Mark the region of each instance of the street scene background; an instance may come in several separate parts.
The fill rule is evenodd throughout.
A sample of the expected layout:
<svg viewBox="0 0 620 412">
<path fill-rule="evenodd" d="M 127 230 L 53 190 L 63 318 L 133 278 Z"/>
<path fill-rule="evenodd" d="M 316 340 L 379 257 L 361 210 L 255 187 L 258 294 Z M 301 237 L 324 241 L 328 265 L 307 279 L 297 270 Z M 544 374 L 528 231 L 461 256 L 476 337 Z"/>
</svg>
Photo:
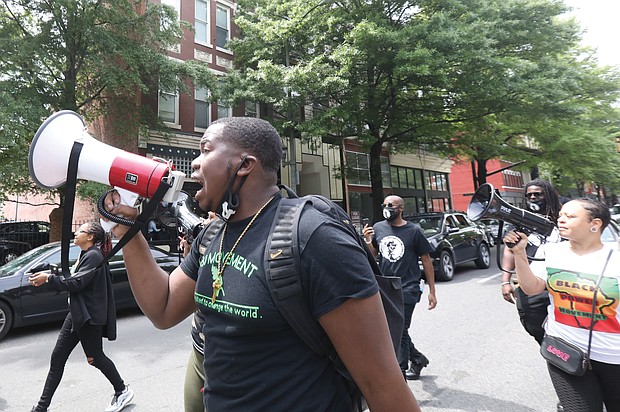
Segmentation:
<svg viewBox="0 0 620 412">
<path fill-rule="evenodd" d="M 500 276 L 496 264 L 485 270 L 476 269 L 472 262 L 457 270 L 453 281 L 437 283 L 438 307 L 428 312 L 426 294 L 414 312 L 411 333 L 417 348 L 431 360 L 429 366 L 423 370 L 420 381 L 408 381 L 423 411 L 433 412 L 464 411 L 538 412 L 555 411 L 557 400 L 536 342 L 521 327 L 515 307 L 505 302 L 500 291 Z M 189 335 L 190 318 L 170 330 L 158 330 L 138 311 L 126 311 L 119 314 L 118 341 L 105 343 L 105 351 L 116 364 L 122 376 L 135 392 L 135 398 L 125 410 L 130 412 L 149 411 L 182 411 L 184 373 L 191 347 Z M 55 324 L 17 329 L 0 342 L 0 411 L 17 412 L 30 410 L 40 395 L 48 368 L 49 358 L 61 325 Z M 102 411 L 111 399 L 112 389 L 101 373 L 86 364 L 82 350 L 78 346 L 70 358 L 62 381 L 49 411 Z M 496 248 L 492 250 L 494 263 Z"/>
</svg>

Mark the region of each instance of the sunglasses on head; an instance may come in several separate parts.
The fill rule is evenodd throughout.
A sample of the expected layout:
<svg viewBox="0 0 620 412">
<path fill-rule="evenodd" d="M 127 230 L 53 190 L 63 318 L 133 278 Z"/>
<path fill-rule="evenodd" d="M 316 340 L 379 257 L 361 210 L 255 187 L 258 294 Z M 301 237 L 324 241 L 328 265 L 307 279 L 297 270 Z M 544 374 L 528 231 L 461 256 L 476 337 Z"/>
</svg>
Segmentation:
<svg viewBox="0 0 620 412">
<path fill-rule="evenodd" d="M 389 208 L 397 208 L 402 206 L 400 205 L 399 205 L 391 203 L 386 203 L 388 204 L 382 204 L 381 207 L 382 209 Z"/>
<path fill-rule="evenodd" d="M 526 197 L 529 197 L 527 198 L 534 196 L 532 197 L 537 197 L 537 198 L 545 196 L 543 192 L 529 192 L 531 193 L 526 193 Z"/>
</svg>

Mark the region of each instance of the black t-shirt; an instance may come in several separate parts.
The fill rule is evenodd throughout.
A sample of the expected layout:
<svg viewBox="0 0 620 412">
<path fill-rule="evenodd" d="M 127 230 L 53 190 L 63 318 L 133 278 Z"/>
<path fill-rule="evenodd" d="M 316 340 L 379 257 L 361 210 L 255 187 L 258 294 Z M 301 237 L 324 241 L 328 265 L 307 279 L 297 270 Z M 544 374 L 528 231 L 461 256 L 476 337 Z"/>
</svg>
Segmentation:
<svg viewBox="0 0 620 412">
<path fill-rule="evenodd" d="M 197 281 L 195 297 L 199 310 L 205 315 L 205 370 L 207 378 L 205 385 L 205 403 L 208 410 L 219 411 L 275 410 L 288 411 L 343 411 L 349 408 L 349 399 L 342 379 L 327 359 L 314 354 L 297 335 L 280 314 L 271 298 L 265 278 L 264 267 L 265 245 L 275 213 L 278 196 L 259 216 L 239 242 L 223 275 L 223 286 L 215 302 L 211 302 L 213 290 L 212 283 L 217 272 L 221 231 L 207 247 L 200 246 L 201 235 L 193 244 L 190 253 L 181 265 L 184 272 Z M 310 233 L 303 228 L 318 227 L 310 237 L 300 239 L 302 280 L 311 311 L 317 319 L 344 303 L 347 299 L 368 297 L 378 292 L 378 287 L 364 252 L 339 223 L 331 221 L 313 209 L 305 208 L 300 224 L 300 233 Z M 224 255 L 229 251 L 251 219 L 229 223 L 221 250 Z"/>
<path fill-rule="evenodd" d="M 419 286 L 421 277 L 421 273 L 418 262 L 420 256 L 430 253 L 433 249 L 424 235 L 422 230 L 411 222 L 407 222 L 404 226 L 392 226 L 386 221 L 380 221 L 373 226 L 375 233 L 375 239 L 378 246 L 379 255 L 378 259 L 382 274 L 386 276 L 397 276 L 401 278 L 404 292 L 414 293 L 420 291 Z"/>
</svg>

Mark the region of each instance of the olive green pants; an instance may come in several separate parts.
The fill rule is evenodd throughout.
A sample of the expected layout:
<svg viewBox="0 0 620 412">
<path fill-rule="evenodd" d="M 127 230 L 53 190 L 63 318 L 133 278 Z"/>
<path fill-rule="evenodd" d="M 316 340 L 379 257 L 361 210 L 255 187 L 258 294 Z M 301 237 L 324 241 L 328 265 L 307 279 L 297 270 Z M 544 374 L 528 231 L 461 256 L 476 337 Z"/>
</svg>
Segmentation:
<svg viewBox="0 0 620 412">
<path fill-rule="evenodd" d="M 203 362 L 205 357 L 192 347 L 187 366 L 184 385 L 184 408 L 185 412 L 206 412 L 206 408 L 204 407 L 204 403 L 202 390 L 204 386 L 205 376 Z"/>
</svg>

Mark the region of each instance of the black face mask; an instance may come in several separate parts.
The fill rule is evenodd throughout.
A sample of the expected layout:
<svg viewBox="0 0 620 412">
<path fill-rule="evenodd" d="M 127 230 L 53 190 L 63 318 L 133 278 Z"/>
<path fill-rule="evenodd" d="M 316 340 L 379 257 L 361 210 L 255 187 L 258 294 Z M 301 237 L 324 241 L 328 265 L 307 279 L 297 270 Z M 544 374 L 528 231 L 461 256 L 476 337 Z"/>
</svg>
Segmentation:
<svg viewBox="0 0 620 412">
<path fill-rule="evenodd" d="M 221 202 L 221 210 L 216 213 L 218 217 L 227 222 L 230 217 L 235 214 L 237 209 L 239 205 L 239 200 L 238 193 L 245 181 L 248 175 L 242 177 L 238 187 L 233 193 L 233 187 L 237 177 L 237 173 L 240 169 L 247 157 L 248 156 L 244 156 L 241 160 L 235 171 L 229 181 L 228 187 L 222 198 Z"/>
<path fill-rule="evenodd" d="M 397 218 L 398 216 L 398 209 L 390 207 L 385 207 L 387 208 L 384 208 L 382 213 L 384 217 L 387 221 L 391 221 Z"/>
</svg>

